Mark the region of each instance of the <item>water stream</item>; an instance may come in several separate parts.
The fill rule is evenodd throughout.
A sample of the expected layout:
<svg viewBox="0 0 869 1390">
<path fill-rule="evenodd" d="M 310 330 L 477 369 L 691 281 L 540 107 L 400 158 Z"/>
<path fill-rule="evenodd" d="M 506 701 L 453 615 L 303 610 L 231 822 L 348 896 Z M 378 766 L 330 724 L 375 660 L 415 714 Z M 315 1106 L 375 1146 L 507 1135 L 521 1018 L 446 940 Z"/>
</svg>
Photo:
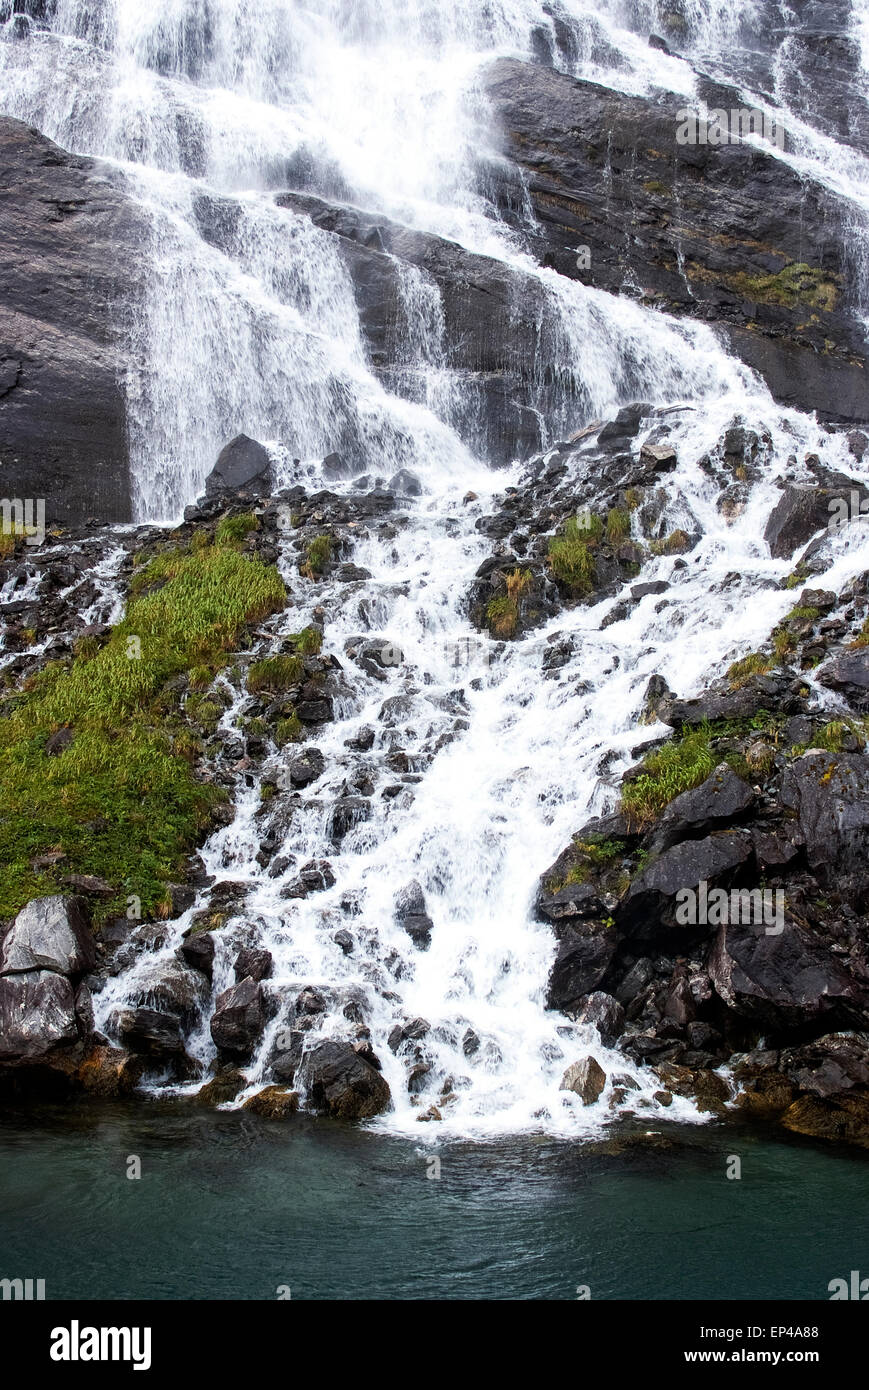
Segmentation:
<svg viewBox="0 0 869 1390">
<path fill-rule="evenodd" d="M 677 321 L 538 268 L 485 196 L 490 122 L 478 74 L 495 55 L 531 56 L 539 29 L 551 34 L 558 66 L 623 91 L 671 90 L 693 100 L 697 81 L 689 63 L 647 46 L 662 9 L 653 3 L 514 0 L 101 0 L 59 0 L 48 24 L 9 22 L 0 40 L 0 104 L 70 149 L 112 160 L 149 215 L 148 295 L 131 333 L 127 384 L 136 509 L 140 521 L 172 521 L 197 494 L 222 444 L 242 430 L 273 447 L 282 483 L 316 480 L 318 461 L 335 448 L 359 452 L 383 478 L 410 467 L 424 486 L 392 543 L 361 539 L 352 558 L 374 576 L 364 585 L 367 628 L 394 642 L 403 657 L 382 683 L 354 668 L 340 716 L 316 735 L 326 768 L 293 817 L 282 852 L 292 861 L 275 879 L 257 860 L 261 786 L 239 777 L 237 818 L 204 848 L 209 873 L 250 885 L 243 922 L 276 961 L 272 985 L 288 1006 L 302 987 L 315 986 L 328 1000 L 321 1031 L 346 1037 L 348 1001 L 360 1003 L 395 1104 L 376 1127 L 419 1137 L 422 1129 L 476 1137 L 543 1129 L 555 1134 L 594 1134 L 608 1121 L 613 1072 L 631 1071 L 641 1087 L 632 1103 L 660 1119 L 655 1079 L 542 1005 L 555 939 L 530 913 L 538 877 L 590 815 L 609 809 L 634 747 L 664 728 L 637 729 L 644 689 L 655 672 L 688 697 L 765 638 L 793 602 L 762 538 L 780 475 L 798 476 L 805 453 L 858 477 L 843 438 L 828 435 L 813 418 L 783 409 L 705 325 Z M 575 609 L 500 652 L 470 629 L 463 602 L 476 569 L 491 549 L 473 525 L 506 486 L 521 485 L 521 462 L 494 474 L 480 444 L 476 398 L 448 364 L 439 288 L 425 273 L 402 267 L 401 370 L 389 391 L 368 362 L 352 285 L 332 237 L 274 200 L 305 168 L 312 188 L 490 256 L 539 293 L 542 374 L 529 369 L 530 397 L 550 443 L 633 400 L 680 407 L 668 419 L 680 466 L 665 478 L 668 525 L 703 533 L 684 568 L 667 556 L 650 561 L 642 577 L 671 580 L 666 605 L 649 595 L 623 622 L 600 629 L 613 601 Z M 686 0 L 682 51 L 753 95 L 751 54 L 769 54 L 769 100 L 785 101 L 788 47 L 771 54 L 762 4 Z M 869 173 L 863 155 L 789 111 L 795 145 L 781 156 L 846 197 L 858 274 L 863 264 Z M 699 463 L 736 418 L 769 437 L 763 471 L 739 517 L 725 520 Z M 362 631 L 358 590 L 301 580 L 286 548 L 282 562 L 296 602 L 272 632 L 297 631 L 321 602 L 326 609 L 326 651 L 346 662 L 345 643 Z M 117 1005 L 147 993 L 149 974 L 165 967 L 191 917 L 176 922 L 168 945 L 111 982 L 98 999 L 98 1025 L 109 1028 Z M 417 952 L 393 916 L 394 895 L 413 879 L 422 884 L 435 925 L 430 951 Z M 408 1093 L 406 1064 L 386 1043 L 397 1021 L 425 1017 L 428 1071 L 419 1094 Z M 611 1080 L 596 1107 L 558 1089 L 564 1068 L 592 1043 Z M 372 783 L 372 816 L 335 843 L 330 825 L 335 798 L 360 775 Z M 868 528 L 855 527 L 830 543 L 828 588 L 869 567 Z M 202 238 L 202 198 L 231 199 L 236 223 L 230 251 Z M 306 901 L 280 895 L 307 860 L 329 858 L 336 884 Z M 265 1083 L 285 1009 L 274 1018 L 248 1071 L 248 1094 Z M 573 640 L 573 657 L 549 680 L 542 659 L 555 633 Z M 400 747 L 418 780 L 383 798 L 396 777 L 386 759 Z M 441 1126 L 419 1126 L 419 1110 L 452 1092 Z M 231 983 L 232 945 L 220 945 L 213 993 Z M 208 1063 L 215 1050 L 205 1024 L 190 1037 L 190 1051 Z M 399 729 L 380 717 L 384 701 L 408 697 Z M 367 725 L 377 737 L 364 756 L 346 746 Z M 688 1124 L 700 1118 L 679 1098 L 667 1114 Z M 349 925 L 357 945 L 348 956 L 332 938 Z M 866 33 L 865 5 L 856 5 L 855 34 Z M 580 452 L 571 462 L 578 482 L 589 464 Z M 245 707 L 236 690 L 226 725 Z"/>
</svg>

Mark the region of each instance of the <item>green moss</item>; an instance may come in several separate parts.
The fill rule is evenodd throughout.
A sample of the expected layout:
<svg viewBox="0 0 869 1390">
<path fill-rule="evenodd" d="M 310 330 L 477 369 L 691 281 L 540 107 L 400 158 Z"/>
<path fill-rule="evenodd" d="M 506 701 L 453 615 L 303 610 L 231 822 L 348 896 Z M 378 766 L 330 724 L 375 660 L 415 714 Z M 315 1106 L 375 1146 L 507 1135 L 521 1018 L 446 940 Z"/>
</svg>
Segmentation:
<svg viewBox="0 0 869 1390">
<path fill-rule="evenodd" d="M 658 180 L 651 179 L 644 182 L 642 186 L 646 192 L 654 195 L 667 197 L 671 195 L 671 191 L 666 184 Z"/>
<path fill-rule="evenodd" d="M 142 568 L 137 578 L 140 597 L 131 600 L 127 615 L 98 652 L 44 668 L 0 721 L 0 855 L 4 868 L 0 890 L 0 917 L 10 916 L 31 897 L 56 890 L 69 872 L 101 876 L 114 886 L 117 894 L 100 907 L 107 914 L 122 912 L 127 894 L 138 895 L 145 916 L 158 910 L 167 884 L 179 874 L 181 861 L 208 824 L 210 809 L 225 793 L 194 781 L 188 760 L 198 745 L 177 714 L 177 697 L 166 689 L 168 680 L 197 666 L 214 668 L 236 644 L 246 623 L 259 620 L 284 605 L 286 594 L 278 572 L 227 548 L 167 551 Z M 63 726 L 73 729 L 72 744 L 55 757 L 44 754 L 47 738 Z M 55 871 L 33 872 L 29 860 L 49 850 L 62 850 L 66 858 Z"/>
<path fill-rule="evenodd" d="M 319 629 L 309 626 L 299 633 L 290 635 L 288 639 L 300 655 L 307 656 L 318 655 L 322 648 L 323 636 Z"/>
<path fill-rule="evenodd" d="M 676 796 L 701 784 L 711 773 L 719 760 L 710 746 L 713 732 L 709 724 L 698 728 L 645 757 L 642 774 L 623 788 L 622 808 L 629 821 L 638 828 L 651 823 Z"/>
<path fill-rule="evenodd" d="M 282 693 L 299 684 L 304 679 L 304 660 L 299 656 L 276 655 L 255 663 L 250 668 L 247 680 L 247 688 L 252 693 L 267 691 L 274 693 Z"/>
<path fill-rule="evenodd" d="M 838 277 L 804 263 L 791 263 L 775 274 L 753 276 L 743 272 L 734 275 L 728 280 L 738 292 L 755 301 L 790 308 L 805 306 L 831 313 L 835 308 L 840 294 Z"/>
<path fill-rule="evenodd" d="M 800 622 L 810 622 L 814 623 L 820 615 L 820 610 L 814 607 L 808 606 L 796 606 L 789 612 L 784 621 L 789 622 L 793 621 Z"/>
</svg>

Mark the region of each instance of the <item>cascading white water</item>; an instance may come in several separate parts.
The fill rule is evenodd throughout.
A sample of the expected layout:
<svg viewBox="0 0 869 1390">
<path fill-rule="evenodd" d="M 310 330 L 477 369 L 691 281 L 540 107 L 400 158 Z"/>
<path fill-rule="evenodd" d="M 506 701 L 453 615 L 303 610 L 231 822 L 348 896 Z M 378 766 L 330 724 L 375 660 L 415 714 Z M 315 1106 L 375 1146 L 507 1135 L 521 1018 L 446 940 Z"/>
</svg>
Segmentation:
<svg viewBox="0 0 869 1390">
<path fill-rule="evenodd" d="M 383 685 L 355 670 L 344 716 L 317 735 L 327 768 L 294 818 L 284 850 L 294 863 L 274 880 L 257 863 L 259 785 L 241 792 L 236 822 L 211 838 L 204 852 L 211 873 L 251 885 L 243 916 L 275 958 L 274 984 L 287 1004 L 307 984 L 327 995 L 323 1031 L 346 1036 L 345 1002 L 359 996 L 396 1105 L 378 1124 L 420 1134 L 403 1063 L 385 1043 L 394 1023 L 421 1015 L 430 1023 L 423 1105 L 435 1103 L 451 1077 L 455 1094 L 439 1131 L 488 1134 L 538 1126 L 567 1134 L 594 1131 L 608 1112 L 557 1090 L 562 1073 L 590 1039 L 542 1006 L 554 937 L 529 915 L 536 879 L 589 816 L 604 809 L 638 739 L 637 718 L 648 677 L 658 671 L 686 696 L 767 635 L 791 601 L 769 582 L 785 573 L 760 540 L 780 473 L 807 451 L 856 476 L 843 444 L 805 417 L 782 410 L 704 325 L 677 322 L 534 267 L 488 205 L 475 172 L 489 122 L 477 79 L 482 64 L 498 54 L 530 55 L 537 28 L 558 39 L 557 14 L 572 20 L 573 48 L 555 61 L 578 74 L 629 92 L 660 86 L 691 98 L 697 86 L 689 64 L 647 46 L 663 7 L 648 0 L 543 5 L 542 0 L 314 0 L 303 7 L 286 0 L 60 0 L 50 28 L 0 42 L 0 104 L 69 148 L 115 160 L 151 217 L 150 291 L 130 346 L 128 393 L 136 504 L 141 519 L 173 518 L 196 494 L 220 446 L 241 429 L 274 445 L 288 482 L 294 456 L 306 466 L 351 439 L 380 474 L 413 467 L 426 492 L 391 545 L 361 541 L 353 558 L 374 576 L 365 586 L 371 630 L 387 634 L 405 656 Z M 621 624 L 599 629 L 610 604 L 573 610 L 492 661 L 489 643 L 470 634 L 462 600 L 487 547 L 473 528 L 493 497 L 492 477 L 475 451 L 475 409 L 447 365 L 439 288 L 421 271 L 400 267 L 401 343 L 391 391 L 369 369 L 351 284 L 330 237 L 272 199 L 304 159 L 347 200 L 492 257 L 540 286 L 539 401 L 552 439 L 633 399 L 687 406 L 670 419 L 681 466 L 666 479 L 669 520 L 704 534 L 684 570 L 665 557 L 651 562 L 648 575 L 672 580 L 665 606 L 648 597 Z M 698 464 L 736 416 L 771 435 L 770 457 L 742 515 L 728 525 Z M 764 20 L 759 3 L 685 0 L 683 47 L 726 75 Z M 863 157 L 793 116 L 797 153 L 783 156 L 848 196 L 859 227 L 867 204 Z M 283 626 L 297 631 L 318 601 L 327 603 L 326 648 L 339 656 L 360 627 L 358 595 L 313 584 L 287 568 L 296 603 Z M 334 847 L 329 835 L 330 806 L 362 762 L 375 785 L 372 816 Z M 384 699 L 402 692 L 412 701 L 400 741 L 421 779 L 383 800 L 393 735 L 377 718 Z M 417 953 L 393 919 L 393 896 L 412 878 L 422 883 L 435 924 L 430 951 Z M 102 1024 L 170 959 L 188 919 L 176 923 L 168 946 L 111 982 L 97 1002 Z M 337 883 L 323 894 L 289 903 L 279 893 L 307 859 L 330 858 Z M 230 252 L 204 241 L 198 214 L 202 199 L 231 199 L 235 228 Z M 831 584 L 867 567 L 869 547 L 856 527 L 831 558 Z M 574 640 L 574 655 L 554 680 L 542 680 L 541 657 L 555 631 Z M 268 1079 L 267 1060 L 285 1016 L 277 1015 L 248 1073 L 252 1089 Z M 651 1115 L 656 1079 L 595 1046 L 607 1070 L 636 1072 Z M 345 744 L 364 723 L 379 729 L 374 748 L 362 759 Z M 231 982 L 229 947 L 219 947 L 213 992 Z M 206 1061 L 214 1052 L 204 1024 L 190 1045 Z M 332 937 L 349 924 L 357 947 L 346 957 Z M 481 1043 L 470 1057 L 461 1042 L 469 1027 Z M 668 1114 L 692 1118 L 691 1105 L 677 1100 Z M 448 730 L 455 738 L 431 757 L 431 745 Z"/>
</svg>

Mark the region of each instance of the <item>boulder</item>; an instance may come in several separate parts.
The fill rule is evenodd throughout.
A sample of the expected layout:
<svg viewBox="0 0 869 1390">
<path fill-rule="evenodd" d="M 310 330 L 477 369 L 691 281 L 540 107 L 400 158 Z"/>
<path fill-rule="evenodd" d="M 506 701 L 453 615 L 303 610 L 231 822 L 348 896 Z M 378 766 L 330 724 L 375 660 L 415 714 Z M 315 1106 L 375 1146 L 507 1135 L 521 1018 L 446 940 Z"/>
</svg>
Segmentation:
<svg viewBox="0 0 869 1390">
<path fill-rule="evenodd" d="M 603 978 L 615 954 L 618 938 L 614 930 L 599 923 L 589 923 L 579 927 L 569 927 L 562 930 L 556 956 L 549 976 L 546 1004 L 547 1008 L 572 1013 L 580 1009 L 586 996 L 596 989 Z"/>
<path fill-rule="evenodd" d="M 116 1016 L 115 1025 L 119 1036 L 124 1045 L 132 1051 L 154 1057 L 174 1057 L 184 1054 L 185 1042 L 184 1033 L 181 1021 L 177 1016 L 143 1006 L 137 1008 L 121 1009 Z"/>
<path fill-rule="evenodd" d="M 415 879 L 396 893 L 394 908 L 395 922 L 405 930 L 419 950 L 427 950 L 430 944 L 433 922 L 427 912 L 427 905 L 422 887 Z"/>
<path fill-rule="evenodd" d="M 247 978 L 260 982 L 270 977 L 273 970 L 273 956 L 268 950 L 252 947 L 244 947 L 238 954 L 234 963 L 234 969 L 236 980 L 240 982 Z"/>
<path fill-rule="evenodd" d="M 709 930 L 700 923 L 693 927 L 676 926 L 677 895 L 684 890 L 694 890 L 702 881 L 711 886 L 728 886 L 738 871 L 754 859 L 751 836 L 745 831 L 719 831 L 702 839 L 685 841 L 667 850 L 649 864 L 631 883 L 613 914 L 619 930 L 629 937 L 647 939 L 659 936 L 663 930 Z"/>
<path fill-rule="evenodd" d="M 248 977 L 222 993 L 218 997 L 210 1025 L 211 1037 L 220 1051 L 244 1057 L 250 1056 L 264 1029 L 267 1015 L 262 984 Z"/>
<path fill-rule="evenodd" d="M 854 709 L 862 713 L 869 713 L 869 647 L 860 647 L 837 655 L 817 672 L 817 679 L 825 686 L 840 693 Z"/>
<path fill-rule="evenodd" d="M 268 496 L 272 486 L 270 457 L 266 449 L 259 443 L 243 434 L 239 434 L 223 448 L 212 470 L 205 480 L 205 495 L 209 498 L 241 490 L 254 496 Z"/>
<path fill-rule="evenodd" d="M 48 970 L 64 975 L 77 975 L 92 969 L 96 960 L 94 943 L 84 906 L 74 897 L 54 895 L 30 901 L 19 913 L 5 938 L 0 953 L 0 974 Z"/>
<path fill-rule="evenodd" d="M 202 972 L 191 967 L 185 960 L 176 956 L 157 963 L 155 968 L 138 983 L 138 997 L 134 1002 L 148 1008 L 155 1008 L 158 1012 L 175 1015 L 187 1025 L 191 1024 L 208 995 L 207 982 Z"/>
<path fill-rule="evenodd" d="M 215 1075 L 199 1089 L 194 1098 L 196 1104 L 215 1106 L 232 1102 L 247 1083 L 243 1072 L 233 1065 L 221 1065 Z"/>
<path fill-rule="evenodd" d="M 321 751 L 315 747 L 310 746 L 294 756 L 290 761 L 286 770 L 286 779 L 289 783 L 289 788 L 300 789 L 309 785 L 322 776 L 325 766 L 325 759 Z M 282 787 L 282 780 L 277 784 Z"/>
<path fill-rule="evenodd" d="M 790 485 L 784 489 L 768 520 L 764 535 L 774 559 L 789 558 L 818 532 L 829 524 L 831 519 L 829 504 L 832 494 L 820 488 Z"/>
<path fill-rule="evenodd" d="M 298 1112 L 299 1104 L 299 1097 L 298 1093 L 273 1084 L 258 1092 L 243 1103 L 243 1109 L 267 1119 L 285 1119 Z"/>
<path fill-rule="evenodd" d="M 330 829 L 332 842 L 338 845 L 352 829 L 370 819 L 372 807 L 369 799 L 359 796 L 346 796 L 338 799 L 334 804 L 330 819 Z"/>
<path fill-rule="evenodd" d="M 65 976 L 49 970 L 34 970 L 0 977 L 0 1058 L 30 1061 L 44 1056 L 57 1046 L 76 1042 L 79 1036 L 73 988 Z"/>
<path fill-rule="evenodd" d="M 867 994 L 821 938 L 790 920 L 785 920 L 782 932 L 771 936 L 763 926 L 731 922 L 720 927 L 706 966 L 717 994 L 731 1011 L 766 1027 L 791 1028 L 827 1019 L 847 1025 L 866 1016 Z"/>
<path fill-rule="evenodd" d="M 623 1032 L 625 1024 L 625 1012 L 623 1007 L 612 995 L 596 990 L 586 998 L 578 1015 L 577 1020 L 579 1024 L 593 1026 L 598 1032 L 603 1046 L 613 1046 Z"/>
<path fill-rule="evenodd" d="M 782 776 L 780 798 L 785 807 L 796 812 L 808 862 L 813 869 L 838 868 L 858 877 L 863 886 L 867 885 L 867 854 L 869 850 L 869 757 L 862 754 L 836 754 L 814 751 L 807 753 L 787 766 Z"/>
<path fill-rule="evenodd" d="M 304 1056 L 299 1075 L 299 1082 L 306 1089 L 308 1101 L 314 1109 L 340 1119 L 349 1120 L 367 1119 L 382 1113 L 389 1106 L 391 1099 L 389 1086 L 381 1074 L 348 1043 L 334 1040 L 324 1040 L 315 1044 Z"/>
<path fill-rule="evenodd" d="M 565 1072 L 559 1090 L 570 1091 L 580 1097 L 586 1106 L 594 1104 L 599 1098 L 606 1084 L 606 1074 L 593 1056 L 588 1056 L 571 1065 Z"/>
<path fill-rule="evenodd" d="M 179 952 L 184 961 L 190 966 L 200 971 L 210 981 L 212 976 L 215 953 L 215 938 L 210 932 L 198 932 L 185 939 L 179 948 Z"/>
<path fill-rule="evenodd" d="M 647 840 L 647 848 L 653 853 L 659 853 L 684 839 L 700 836 L 737 818 L 752 808 L 756 798 L 752 788 L 726 764 L 722 762 L 699 787 L 682 793 L 669 803 Z"/>
</svg>

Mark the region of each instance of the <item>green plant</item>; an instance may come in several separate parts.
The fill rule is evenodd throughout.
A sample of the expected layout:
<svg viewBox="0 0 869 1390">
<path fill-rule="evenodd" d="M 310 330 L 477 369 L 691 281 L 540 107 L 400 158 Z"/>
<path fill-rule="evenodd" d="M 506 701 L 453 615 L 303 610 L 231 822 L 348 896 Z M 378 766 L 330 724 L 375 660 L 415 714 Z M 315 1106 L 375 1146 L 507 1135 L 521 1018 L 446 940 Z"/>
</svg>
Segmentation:
<svg viewBox="0 0 869 1390">
<path fill-rule="evenodd" d="M 650 547 L 652 554 L 656 556 L 684 554 L 691 549 L 691 539 L 684 530 L 676 529 L 665 538 L 652 541 Z"/>
<path fill-rule="evenodd" d="M 769 673 L 773 666 L 773 662 L 770 656 L 761 652 L 753 652 L 734 662 L 728 669 L 727 674 L 733 690 L 741 689 L 750 679 L 753 675 Z"/>
<path fill-rule="evenodd" d="M 290 717 L 280 720 L 276 726 L 275 735 L 276 745 L 280 748 L 288 744 L 300 741 L 304 733 L 304 728 L 295 711 Z"/>
<path fill-rule="evenodd" d="M 711 774 L 718 760 L 711 747 L 712 730 L 707 724 L 682 735 L 680 739 L 671 742 L 644 758 L 642 773 L 622 788 L 622 808 L 631 825 L 640 828 L 651 823 L 676 796 L 701 784 Z"/>
<path fill-rule="evenodd" d="M 237 545 L 244 541 L 248 534 L 258 529 L 258 521 L 253 512 L 231 516 L 224 516 L 218 524 L 215 534 L 215 541 L 218 546 L 225 545 Z"/>
<path fill-rule="evenodd" d="M 599 517 L 590 517 L 591 525 L 582 529 L 577 519 L 571 516 L 567 521 L 561 534 L 551 539 L 548 548 L 548 556 L 550 568 L 555 578 L 575 595 L 582 596 L 592 591 L 594 578 L 594 562 L 592 552 L 603 531 L 603 525 Z"/>
<path fill-rule="evenodd" d="M 332 556 L 333 548 L 333 538 L 327 534 L 323 534 L 314 538 L 306 548 L 305 559 L 299 571 L 306 577 L 313 580 L 319 578 L 324 572 Z"/>
<path fill-rule="evenodd" d="M 617 544 L 627 538 L 630 534 L 630 517 L 629 513 L 618 508 L 612 508 L 608 514 L 606 528 L 606 538 L 612 544 Z"/>
<path fill-rule="evenodd" d="M 264 659 L 253 664 L 248 672 L 247 687 L 252 694 L 265 690 L 274 693 L 283 693 L 299 684 L 304 678 L 304 660 L 299 656 L 276 655 Z"/>
<path fill-rule="evenodd" d="M 531 583 L 531 572 L 517 569 L 505 577 L 506 594 L 492 599 L 488 604 L 486 610 L 486 617 L 493 634 L 501 638 L 510 639 L 516 634 L 519 618 L 519 603 L 521 596 Z"/>
</svg>

